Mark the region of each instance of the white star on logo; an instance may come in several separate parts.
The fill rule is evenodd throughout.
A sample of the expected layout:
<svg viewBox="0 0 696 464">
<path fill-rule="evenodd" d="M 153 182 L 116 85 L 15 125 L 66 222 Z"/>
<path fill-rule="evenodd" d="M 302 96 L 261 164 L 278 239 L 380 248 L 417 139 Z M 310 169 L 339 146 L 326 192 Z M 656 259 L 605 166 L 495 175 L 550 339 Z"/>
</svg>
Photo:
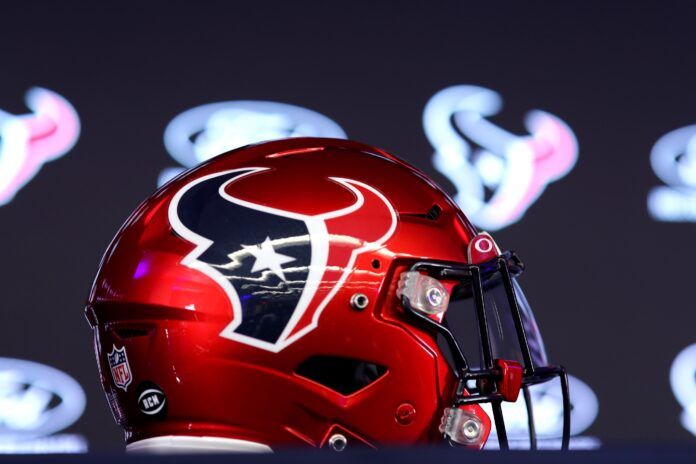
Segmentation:
<svg viewBox="0 0 696 464">
<path fill-rule="evenodd" d="M 257 245 L 251 246 L 243 245 L 243 248 L 252 255 L 255 259 L 251 272 L 253 273 L 265 270 L 267 269 L 274 273 L 285 282 L 287 281 L 283 272 L 282 265 L 296 260 L 295 258 L 278 253 L 274 249 L 270 237 L 267 237 L 261 245 Z"/>
</svg>

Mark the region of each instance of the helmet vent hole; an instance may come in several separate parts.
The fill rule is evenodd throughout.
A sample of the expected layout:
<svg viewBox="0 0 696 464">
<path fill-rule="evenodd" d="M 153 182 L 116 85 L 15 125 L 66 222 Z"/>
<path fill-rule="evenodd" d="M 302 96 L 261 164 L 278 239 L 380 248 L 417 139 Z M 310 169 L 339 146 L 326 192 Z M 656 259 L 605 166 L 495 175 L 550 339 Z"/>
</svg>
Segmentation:
<svg viewBox="0 0 696 464">
<path fill-rule="evenodd" d="M 128 327 L 130 328 L 119 328 L 114 330 L 115 334 L 121 339 L 128 339 L 138 337 L 146 336 L 150 334 L 150 331 L 145 329 Z"/>
<path fill-rule="evenodd" d="M 349 358 L 326 356 L 313 356 L 301 363 L 295 370 L 297 375 L 304 377 L 341 394 L 346 395 L 352 394 L 363 389 L 377 380 L 387 372 L 386 367 L 373 363 Z"/>
<path fill-rule="evenodd" d="M 371 263 L 373 269 L 379 269 L 381 266 L 381 262 L 377 259 L 373 259 Z"/>
<path fill-rule="evenodd" d="M 437 220 L 439 218 L 442 211 L 441 207 L 437 204 L 434 204 L 428 211 L 426 214 L 426 218 L 433 221 Z"/>
</svg>

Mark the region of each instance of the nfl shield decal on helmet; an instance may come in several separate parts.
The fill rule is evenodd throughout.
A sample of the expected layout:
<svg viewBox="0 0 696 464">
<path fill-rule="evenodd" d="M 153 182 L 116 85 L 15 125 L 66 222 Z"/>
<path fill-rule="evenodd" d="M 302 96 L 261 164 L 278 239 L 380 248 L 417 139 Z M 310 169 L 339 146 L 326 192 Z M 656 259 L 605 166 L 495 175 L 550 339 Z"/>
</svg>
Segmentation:
<svg viewBox="0 0 696 464">
<path fill-rule="evenodd" d="M 262 174 L 267 168 L 255 167 L 219 172 L 196 179 L 179 190 L 169 205 L 169 221 L 176 233 L 197 247 L 181 261 L 185 265 L 209 276 L 226 292 L 232 308 L 233 320 L 219 333 L 222 337 L 274 352 L 278 352 L 316 327 L 321 313 L 349 275 L 358 254 L 377 248 L 391 236 L 396 226 L 396 214 L 384 196 L 372 187 L 351 179 L 329 178 L 335 183 L 352 193 L 356 200 L 350 206 L 313 215 L 302 214 L 253 203 L 233 196 L 225 191 L 228 186 L 242 178 L 258 173 Z M 357 226 L 363 217 L 368 217 L 380 225 L 367 231 Z"/>
<path fill-rule="evenodd" d="M 132 375 L 127 356 L 126 349 L 125 347 L 118 349 L 113 345 L 112 351 L 108 355 L 108 360 L 114 384 L 125 391 L 132 380 Z"/>
</svg>

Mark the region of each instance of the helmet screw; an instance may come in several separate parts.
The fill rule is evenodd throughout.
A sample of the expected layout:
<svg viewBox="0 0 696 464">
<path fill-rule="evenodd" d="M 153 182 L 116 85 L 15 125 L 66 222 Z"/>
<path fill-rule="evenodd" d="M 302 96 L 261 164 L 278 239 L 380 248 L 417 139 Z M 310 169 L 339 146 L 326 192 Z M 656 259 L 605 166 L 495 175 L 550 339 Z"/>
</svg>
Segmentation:
<svg viewBox="0 0 696 464">
<path fill-rule="evenodd" d="M 481 432 L 481 427 L 479 423 L 473 420 L 469 419 L 462 426 L 462 430 L 464 435 L 467 439 L 472 441 L 478 439 Z"/>
<path fill-rule="evenodd" d="M 347 445 L 347 438 L 343 435 L 338 433 L 333 435 L 329 438 L 328 444 L 330 448 L 334 451 L 339 452 L 344 451 Z"/>
<path fill-rule="evenodd" d="M 395 415 L 396 420 L 399 424 L 404 425 L 408 425 L 412 423 L 415 418 L 416 410 L 414 406 L 409 403 L 403 403 L 397 407 Z"/>
<path fill-rule="evenodd" d="M 365 294 L 361 293 L 355 293 L 350 300 L 350 304 L 352 308 L 358 311 L 362 311 L 367 307 L 369 303 L 369 299 Z"/>
</svg>

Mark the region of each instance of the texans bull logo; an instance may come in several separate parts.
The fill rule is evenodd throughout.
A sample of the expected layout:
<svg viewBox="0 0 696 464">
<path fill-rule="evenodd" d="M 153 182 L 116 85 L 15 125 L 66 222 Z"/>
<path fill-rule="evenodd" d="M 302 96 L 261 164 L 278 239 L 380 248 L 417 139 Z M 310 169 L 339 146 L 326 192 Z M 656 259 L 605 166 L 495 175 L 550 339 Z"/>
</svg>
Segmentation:
<svg viewBox="0 0 696 464">
<path fill-rule="evenodd" d="M 229 170 L 201 177 L 183 187 L 174 197 L 169 208 L 169 221 L 177 234 L 196 245 L 195 249 L 182 260 L 182 264 L 208 275 L 225 291 L 233 308 L 233 320 L 219 333 L 222 337 L 274 352 L 278 352 L 317 327 L 320 314 L 341 287 L 352 270 L 357 254 L 380 247 L 392 234 L 396 226 L 396 214 L 387 199 L 375 189 L 358 181 L 334 177 L 329 179 L 353 193 L 357 201 L 347 207 L 315 215 L 307 215 L 253 203 L 232 196 L 226 192 L 226 187 L 239 179 L 268 169 L 259 167 Z"/>
<path fill-rule="evenodd" d="M 64 155 L 72 149 L 80 135 L 80 121 L 74 107 L 60 95 L 47 89 L 35 87 L 29 90 L 26 95 L 26 104 L 31 109 L 31 113 L 16 115 L 8 113 L 0 109 L 0 206 L 9 203 L 21 189 L 35 177 L 43 165 Z"/>
</svg>

